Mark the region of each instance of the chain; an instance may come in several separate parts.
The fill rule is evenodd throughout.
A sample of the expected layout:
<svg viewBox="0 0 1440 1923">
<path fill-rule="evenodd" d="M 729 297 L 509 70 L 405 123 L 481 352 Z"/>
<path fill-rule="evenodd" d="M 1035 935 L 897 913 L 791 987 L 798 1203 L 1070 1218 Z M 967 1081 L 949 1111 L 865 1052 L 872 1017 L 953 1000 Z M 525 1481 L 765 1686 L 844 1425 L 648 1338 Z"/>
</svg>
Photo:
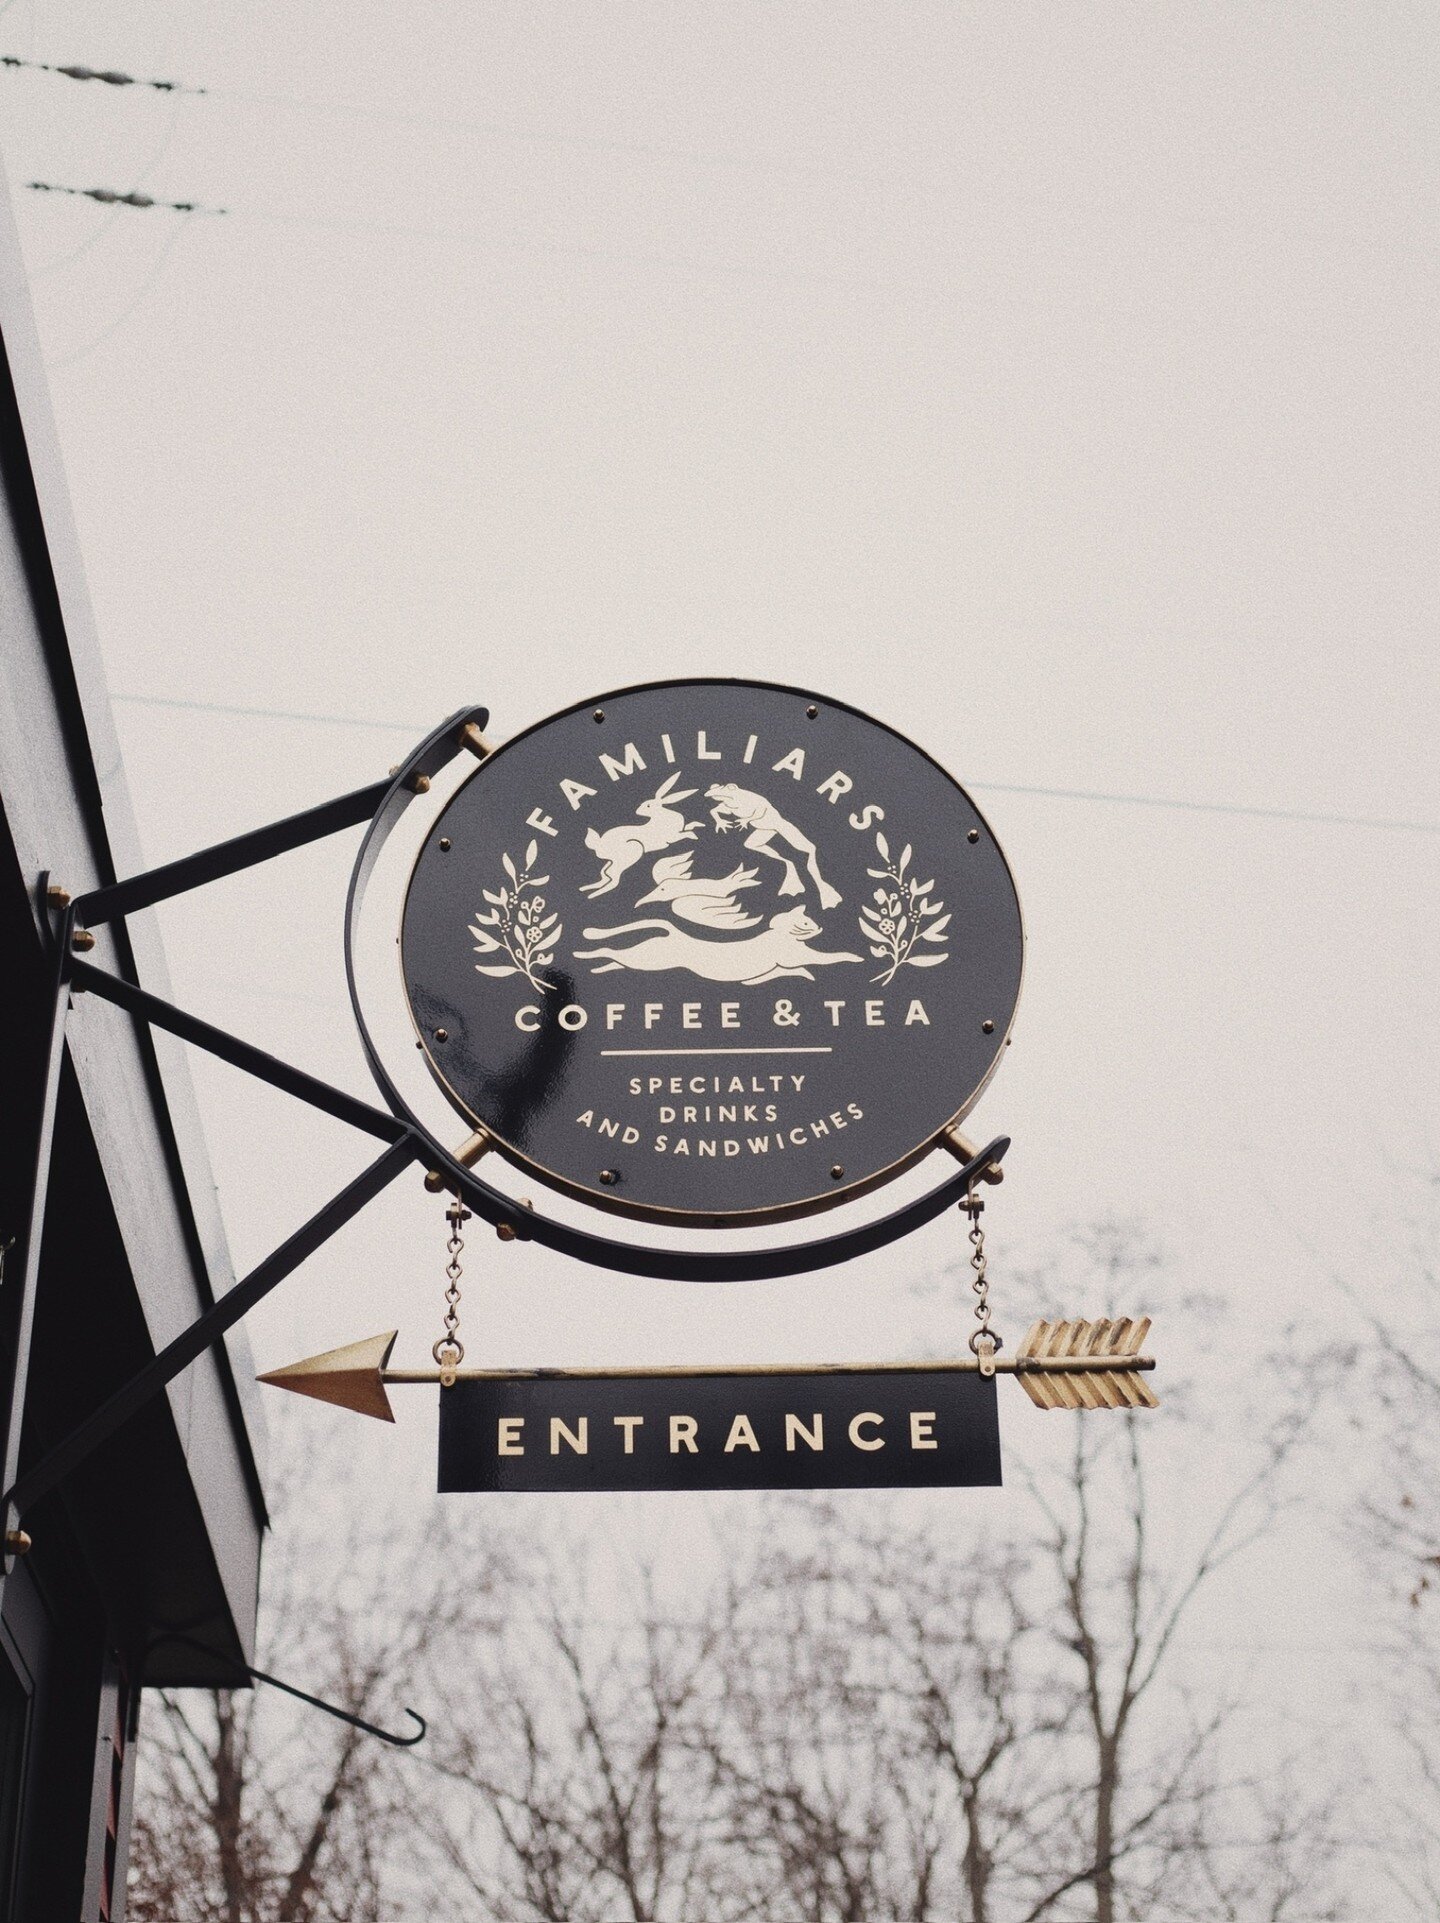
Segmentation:
<svg viewBox="0 0 1440 1923">
<path fill-rule="evenodd" d="M 970 1265 L 974 1273 L 972 1288 L 976 1298 L 975 1315 L 977 1326 L 969 1338 L 969 1348 L 978 1357 L 981 1376 L 993 1376 L 995 1372 L 995 1354 L 1003 1344 L 1000 1336 L 992 1327 L 984 1233 L 979 1220 L 984 1206 L 972 1183 L 961 1206 L 970 1218 L 969 1240 L 972 1246 Z"/>
<path fill-rule="evenodd" d="M 447 1246 L 444 1334 L 432 1346 L 432 1355 L 439 1368 L 442 1388 L 453 1386 L 458 1368 L 464 1357 L 464 1346 L 458 1337 L 461 1267 L 460 1256 L 464 1245 L 460 1230 L 462 1224 L 470 1218 L 472 1212 L 456 1198 L 447 1208 L 446 1215 L 450 1228 Z"/>
</svg>

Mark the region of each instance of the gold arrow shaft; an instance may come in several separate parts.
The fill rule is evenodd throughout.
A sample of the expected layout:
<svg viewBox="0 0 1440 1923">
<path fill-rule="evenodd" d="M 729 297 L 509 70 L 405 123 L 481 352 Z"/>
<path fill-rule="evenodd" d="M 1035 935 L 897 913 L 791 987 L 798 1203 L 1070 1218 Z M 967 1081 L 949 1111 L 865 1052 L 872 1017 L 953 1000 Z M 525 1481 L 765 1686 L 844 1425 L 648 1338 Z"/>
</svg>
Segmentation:
<svg viewBox="0 0 1440 1923">
<path fill-rule="evenodd" d="M 454 1380 L 499 1381 L 592 1381 L 615 1380 L 793 1377 L 841 1374 L 925 1374 L 978 1373 L 980 1365 L 977 1357 L 970 1356 L 958 1359 L 876 1363 L 848 1362 L 801 1365 L 687 1365 L 656 1367 L 487 1369 L 458 1367 Z M 998 1355 L 993 1359 L 996 1373 L 1113 1373 L 1155 1369 L 1155 1358 L 1148 1356 L 1070 1356 L 1047 1359 Z M 434 1385 L 440 1381 L 440 1370 L 384 1370 L 379 1378 L 387 1385 Z"/>
<path fill-rule="evenodd" d="M 1013 1354 L 936 1360 L 769 1365 L 725 1364 L 603 1368 L 522 1368 L 394 1369 L 387 1367 L 398 1333 L 390 1330 L 264 1374 L 259 1380 L 385 1421 L 394 1420 L 386 1392 L 389 1386 L 448 1385 L 458 1380 L 495 1382 L 581 1382 L 725 1379 L 787 1379 L 800 1382 L 817 1376 L 1004 1374 L 1017 1376 L 1030 1400 L 1042 1408 L 1154 1408 L 1157 1399 L 1139 1374 L 1155 1369 L 1154 1358 L 1137 1352 L 1150 1326 L 1148 1318 L 1099 1321 L 1036 1322 Z"/>
</svg>

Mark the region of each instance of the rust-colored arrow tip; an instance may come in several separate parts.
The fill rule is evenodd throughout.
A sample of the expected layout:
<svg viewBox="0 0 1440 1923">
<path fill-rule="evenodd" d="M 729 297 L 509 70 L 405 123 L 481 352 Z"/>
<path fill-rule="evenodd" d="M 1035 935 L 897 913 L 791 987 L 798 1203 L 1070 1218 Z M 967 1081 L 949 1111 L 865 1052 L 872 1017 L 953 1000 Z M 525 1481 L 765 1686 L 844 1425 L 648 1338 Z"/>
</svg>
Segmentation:
<svg viewBox="0 0 1440 1923">
<path fill-rule="evenodd" d="M 395 1421 L 382 1376 L 399 1331 L 390 1331 L 337 1348 L 259 1376 L 258 1381 L 305 1395 L 384 1421 Z"/>
</svg>

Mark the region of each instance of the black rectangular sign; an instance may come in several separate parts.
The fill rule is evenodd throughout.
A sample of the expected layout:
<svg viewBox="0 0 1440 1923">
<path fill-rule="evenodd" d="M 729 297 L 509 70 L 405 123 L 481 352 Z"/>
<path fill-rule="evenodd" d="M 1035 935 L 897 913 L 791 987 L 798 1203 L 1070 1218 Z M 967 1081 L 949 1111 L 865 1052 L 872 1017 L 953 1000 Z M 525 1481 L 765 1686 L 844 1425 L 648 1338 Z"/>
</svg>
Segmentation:
<svg viewBox="0 0 1440 1923">
<path fill-rule="evenodd" d="M 997 1486 L 1002 1480 L 995 1383 L 974 1373 L 856 1371 L 818 1374 L 800 1371 L 749 1375 L 468 1379 L 440 1392 L 439 1488 L 440 1492 Z"/>
</svg>

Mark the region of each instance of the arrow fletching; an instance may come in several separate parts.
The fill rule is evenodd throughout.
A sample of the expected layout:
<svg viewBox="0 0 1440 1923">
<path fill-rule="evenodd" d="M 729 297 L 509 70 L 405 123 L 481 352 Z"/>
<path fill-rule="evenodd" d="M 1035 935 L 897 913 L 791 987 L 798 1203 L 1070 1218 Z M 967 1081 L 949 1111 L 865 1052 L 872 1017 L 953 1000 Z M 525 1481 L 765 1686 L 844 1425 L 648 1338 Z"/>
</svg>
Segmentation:
<svg viewBox="0 0 1440 1923">
<path fill-rule="evenodd" d="M 1139 1372 L 1154 1367 L 1152 1358 L 1140 1356 L 1140 1346 L 1151 1326 L 1149 1317 L 1034 1323 L 1017 1351 L 1015 1372 L 1033 1403 L 1041 1409 L 1157 1408 L 1158 1400 Z"/>
</svg>

